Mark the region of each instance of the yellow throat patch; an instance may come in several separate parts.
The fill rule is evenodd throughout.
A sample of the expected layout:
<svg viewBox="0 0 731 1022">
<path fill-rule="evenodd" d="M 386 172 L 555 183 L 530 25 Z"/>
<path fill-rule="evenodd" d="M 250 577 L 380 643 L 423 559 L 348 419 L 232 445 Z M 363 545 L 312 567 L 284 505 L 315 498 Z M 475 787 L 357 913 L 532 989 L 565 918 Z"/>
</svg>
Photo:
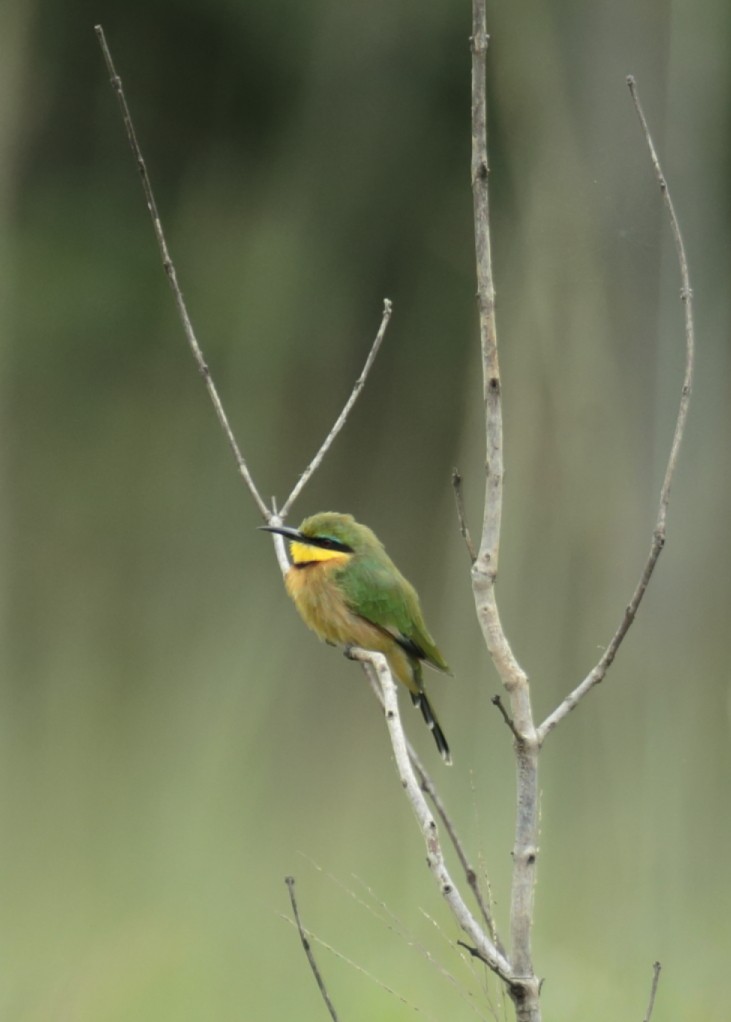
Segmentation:
<svg viewBox="0 0 731 1022">
<path fill-rule="evenodd" d="M 337 561 L 344 563 L 353 555 L 344 551 L 328 549 L 295 541 L 290 542 L 290 553 L 293 564 L 297 565 L 314 562 Z"/>
</svg>

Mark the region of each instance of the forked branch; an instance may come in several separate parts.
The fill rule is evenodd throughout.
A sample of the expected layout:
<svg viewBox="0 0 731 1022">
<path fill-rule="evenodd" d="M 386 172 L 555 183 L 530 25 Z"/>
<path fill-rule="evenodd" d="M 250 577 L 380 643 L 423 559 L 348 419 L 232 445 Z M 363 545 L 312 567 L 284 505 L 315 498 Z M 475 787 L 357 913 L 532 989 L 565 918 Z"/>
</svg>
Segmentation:
<svg viewBox="0 0 731 1022">
<path fill-rule="evenodd" d="M 245 482 L 262 516 L 268 524 L 281 524 L 312 475 L 316 471 L 335 439 L 342 429 L 363 387 L 383 341 L 392 310 L 392 303 L 385 298 L 381 323 L 363 368 L 343 409 L 317 452 L 301 476 L 278 514 L 268 507 L 261 496 L 235 437 L 194 330 L 170 254 L 147 168 L 138 140 L 121 79 L 116 70 L 102 25 L 96 25 L 95 31 L 119 105 L 127 137 L 138 168 L 147 206 L 152 222 L 164 269 L 174 296 L 177 311 L 187 340 L 199 371 L 204 380 L 220 424 L 235 458 L 239 473 Z"/>
</svg>

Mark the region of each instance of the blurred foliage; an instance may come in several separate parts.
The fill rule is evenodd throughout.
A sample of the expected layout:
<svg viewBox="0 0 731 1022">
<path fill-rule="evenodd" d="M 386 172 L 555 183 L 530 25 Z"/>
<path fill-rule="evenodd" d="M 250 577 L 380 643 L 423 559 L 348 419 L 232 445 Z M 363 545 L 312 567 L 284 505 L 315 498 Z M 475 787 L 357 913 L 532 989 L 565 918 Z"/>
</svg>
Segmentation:
<svg viewBox="0 0 731 1022">
<path fill-rule="evenodd" d="M 382 723 L 357 670 L 306 633 L 290 605 L 182 338 L 92 27 L 101 19 L 124 80 L 190 311 L 237 433 L 263 493 L 284 497 L 340 409 L 377 329 L 383 296 L 394 299 L 394 317 L 379 361 L 349 424 L 294 514 L 348 509 L 373 526 L 422 594 L 428 620 L 457 677 L 430 685 L 455 753 L 455 769 L 444 773 L 417 718 L 406 717 L 473 851 L 490 873 L 499 918 L 505 923 L 514 793 L 509 736 L 489 703 L 497 683 L 475 628 L 466 558 L 456 531 L 449 480 L 454 463 L 464 471 L 471 524 L 477 529 L 483 456 L 471 230 L 468 3 L 316 0 L 110 2 L 11 0 L 0 6 L 0 457 L 2 912 L 1 1017 L 21 1022 L 321 1018 L 323 1010 L 287 914 L 286 873 L 295 873 L 305 924 L 433 1019 L 505 1016 L 497 988 L 454 951 L 455 932 L 424 870 L 421 843 L 397 788 Z M 505 397 L 507 481 L 500 595 L 507 632 L 532 678 L 539 719 L 592 665 L 618 620 L 646 554 L 682 373 L 682 315 L 670 236 L 623 79 L 636 75 L 686 236 L 696 297 L 699 350 L 696 398 L 671 506 L 668 544 L 648 598 L 607 682 L 552 737 L 543 757 L 543 824 L 535 948 L 548 1018 L 640 1018 L 656 957 L 665 964 L 654 1019 L 724 1020 L 729 901 L 729 680 L 724 637 L 728 616 L 729 398 L 729 44 L 731 9 L 725 1 L 492 3 L 489 70 L 493 224 Z M 412 1009 L 323 949 L 320 961 L 343 1019 L 407 1019 Z M 401 936 L 403 927 L 446 965 L 462 995 Z"/>
</svg>

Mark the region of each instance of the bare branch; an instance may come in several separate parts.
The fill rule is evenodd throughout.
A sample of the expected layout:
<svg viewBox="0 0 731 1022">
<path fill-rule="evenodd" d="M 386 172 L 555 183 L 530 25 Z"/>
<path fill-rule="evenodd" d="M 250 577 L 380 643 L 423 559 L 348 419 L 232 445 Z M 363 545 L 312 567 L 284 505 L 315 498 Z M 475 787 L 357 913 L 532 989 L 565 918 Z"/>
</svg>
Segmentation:
<svg viewBox="0 0 731 1022">
<path fill-rule="evenodd" d="M 353 407 L 365 384 L 366 380 L 380 348 L 391 316 L 392 304 L 389 299 L 384 299 L 383 313 L 380 326 L 367 358 L 363 369 L 354 386 L 349 398 L 326 438 L 313 458 L 299 479 L 286 501 L 281 511 L 281 516 L 284 520 L 293 504 L 312 475 L 319 467 L 335 439 L 344 426 Z"/>
<path fill-rule="evenodd" d="M 323 979 L 316 962 L 308 936 L 301 923 L 295 893 L 295 878 L 288 875 L 285 879 L 288 889 L 294 917 L 303 947 L 320 992 L 329 1012 L 333 1022 L 338 1022 L 338 1017 L 329 995 Z"/>
<path fill-rule="evenodd" d="M 462 477 L 459 469 L 455 467 L 452 473 L 452 482 L 460 531 L 466 546 L 472 564 L 475 563 L 477 556 L 470 532 L 467 526 L 462 485 Z"/>
<path fill-rule="evenodd" d="M 218 419 L 234 455 L 239 473 L 245 482 L 263 518 L 269 521 L 269 512 L 265 503 L 260 495 L 235 438 L 203 354 L 196 337 L 168 248 L 147 169 L 138 141 L 121 80 L 116 71 L 102 26 L 97 24 L 95 30 L 108 70 L 112 87 L 116 92 L 128 140 L 137 164 L 146 201 L 161 255 L 163 266 L 173 293 L 179 317 L 190 348 L 200 373 L 203 378 Z"/>
<path fill-rule="evenodd" d="M 414 772 L 400 716 L 396 687 L 384 655 L 354 647 L 349 650 L 350 658 L 368 664 L 376 673 L 381 692 L 383 705 L 392 746 L 401 782 L 416 818 L 425 842 L 427 853 L 427 863 L 456 921 L 479 951 L 486 964 L 509 985 L 514 981 L 509 961 L 482 930 L 465 903 L 446 866 L 437 826 Z"/>
<path fill-rule="evenodd" d="M 501 954 L 505 955 L 505 950 L 499 936 L 493 915 L 480 887 L 477 872 L 470 862 L 466 850 L 434 782 L 410 741 L 406 738 L 408 754 L 422 790 L 429 798 L 442 822 L 465 874 L 465 878 L 472 892 L 493 941 Z M 369 660 L 362 665 L 374 693 L 385 713 L 384 701 L 378 674 Z"/>
<path fill-rule="evenodd" d="M 486 413 L 486 486 L 483 523 L 479 557 L 493 576 L 497 575 L 502 506 L 503 466 L 501 387 L 498 357 L 494 286 L 490 238 L 487 137 L 486 72 L 486 55 L 489 39 L 486 29 L 485 0 L 473 0 L 472 66 L 472 146 L 471 177 L 472 183 L 478 304 L 483 376 L 483 396 Z"/>
<path fill-rule="evenodd" d="M 504 684 L 509 692 L 526 685 L 527 679 L 511 650 L 500 621 L 494 593 L 498 570 L 503 484 L 503 442 L 501 388 L 498 355 L 494 289 L 490 241 L 485 75 L 488 40 L 486 25 L 485 0 L 473 0 L 472 69 L 472 179 L 478 303 L 483 376 L 483 396 L 485 405 L 486 469 L 486 484 L 480 548 L 472 568 L 472 577 L 478 615 L 487 646 Z M 525 723 L 532 730 L 532 722 L 526 720 L 515 724 Z"/>
<path fill-rule="evenodd" d="M 658 510 L 649 553 L 635 589 L 618 627 L 596 666 L 546 719 L 538 728 L 539 742 L 543 742 L 548 734 L 569 714 L 589 691 L 603 680 L 636 615 L 666 541 L 666 523 L 671 487 L 686 426 L 692 387 L 695 353 L 692 295 L 685 247 L 669 189 L 660 164 L 638 96 L 634 79 L 630 76 L 627 81 L 649 151 L 655 173 L 668 213 L 679 264 L 681 283 L 680 295 L 684 310 L 685 326 L 685 368 L 678 410 L 670 452 L 660 493 Z"/>
<path fill-rule="evenodd" d="M 461 839 L 435 784 L 410 741 L 406 738 L 407 750 L 413 767 L 417 775 L 421 789 L 430 799 L 445 828 L 465 874 L 465 878 L 474 896 L 491 937 L 501 954 L 505 954 L 504 947 L 499 937 L 494 919 L 480 887 L 477 872 L 471 864 Z M 376 698 L 385 712 L 383 696 L 378 675 L 370 660 L 362 663 L 363 668 Z M 349 658 L 353 647 L 348 652 Z"/>
<path fill-rule="evenodd" d="M 510 916 L 510 961 L 520 984 L 509 987 L 519 1022 L 536 1022 L 540 1019 L 539 986 L 532 964 L 531 939 L 538 850 L 538 747 L 527 675 L 514 656 L 500 621 L 495 592 L 498 569 L 503 489 L 503 438 L 501 393 L 490 233 L 488 177 L 486 74 L 487 31 L 486 0 L 473 0 L 472 61 L 472 156 L 471 163 L 478 303 L 485 412 L 485 490 L 482 532 L 479 551 L 471 571 L 476 610 L 486 645 L 510 698 L 513 724 L 518 739 L 515 743 L 517 787 Z"/>
<path fill-rule="evenodd" d="M 647 1010 L 644 1017 L 643 1022 L 650 1022 L 654 1007 L 654 1004 L 657 992 L 660 974 L 662 966 L 658 960 L 653 963 L 653 976 L 651 986 L 650 996 Z"/>
<path fill-rule="evenodd" d="M 465 848 L 432 779 L 409 739 L 406 737 L 407 750 L 413 767 L 417 775 L 421 789 L 430 799 L 443 824 L 465 873 L 465 877 L 473 893 L 487 927 L 498 949 L 504 955 L 504 948 L 499 938 L 492 914 L 479 886 L 477 871 L 470 864 Z M 361 663 L 372 690 L 385 713 L 383 695 L 378 674 L 370 660 Z M 348 650 L 348 657 L 352 653 L 353 647 Z M 351 659 L 361 659 L 357 656 Z"/>
</svg>

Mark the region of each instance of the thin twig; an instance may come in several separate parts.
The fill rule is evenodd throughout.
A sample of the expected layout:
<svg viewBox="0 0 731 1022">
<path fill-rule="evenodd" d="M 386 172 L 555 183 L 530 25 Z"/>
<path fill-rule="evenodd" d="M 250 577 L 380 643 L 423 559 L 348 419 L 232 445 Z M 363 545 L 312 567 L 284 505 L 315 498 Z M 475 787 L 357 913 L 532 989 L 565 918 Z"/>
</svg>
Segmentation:
<svg viewBox="0 0 731 1022">
<path fill-rule="evenodd" d="M 396 687 L 384 655 L 358 648 L 350 648 L 350 658 L 370 665 L 378 677 L 388 730 L 400 779 L 425 841 L 428 866 L 457 923 L 479 950 L 486 964 L 509 985 L 515 982 L 510 963 L 483 931 L 465 903 L 447 868 L 436 822 L 429 808 L 413 768 L 400 716 Z"/>
<path fill-rule="evenodd" d="M 454 492 L 459 528 L 464 541 L 472 564 L 476 561 L 477 555 L 468 526 L 467 526 L 462 483 L 462 477 L 459 469 L 455 467 L 452 472 L 452 484 Z"/>
<path fill-rule="evenodd" d="M 503 703 L 500 695 L 496 694 L 491 700 L 492 704 L 498 709 L 505 723 L 518 743 L 522 742 L 522 737 L 516 728 L 513 720 L 508 713 Z"/>
<path fill-rule="evenodd" d="M 287 875 L 285 882 L 288 888 L 293 913 L 304 951 L 322 997 L 327 1007 L 333 1022 L 338 1022 L 338 1017 L 329 995 L 323 979 L 316 962 L 308 936 L 301 923 L 295 893 L 295 878 Z"/>
<path fill-rule="evenodd" d="M 268 521 L 270 516 L 267 506 L 260 495 L 236 440 L 194 331 L 168 248 L 147 169 L 136 134 L 121 80 L 116 71 L 102 26 L 97 24 L 95 30 L 108 70 L 112 87 L 116 92 L 128 141 L 136 161 L 148 209 L 152 222 L 166 275 L 173 293 L 179 317 L 190 348 L 200 373 L 203 378 L 218 419 L 234 455 L 239 473 L 245 482 L 264 519 Z"/>
<path fill-rule="evenodd" d="M 468 952 L 470 956 L 477 959 L 485 964 L 485 960 L 481 952 L 477 948 L 470 945 L 460 939 L 456 941 L 457 946 L 461 947 Z"/>
<path fill-rule="evenodd" d="M 496 923 L 480 886 L 477 872 L 470 862 L 461 839 L 441 797 L 431 777 L 426 770 L 421 760 L 407 739 L 407 745 L 410 759 L 416 773 L 421 789 L 429 798 L 443 824 L 464 872 L 466 881 L 471 890 L 492 939 L 501 954 L 505 954 L 505 950 L 497 932 Z"/>
<path fill-rule="evenodd" d="M 362 371 L 355 383 L 349 398 L 326 438 L 313 458 L 301 476 L 284 504 L 280 513 L 284 520 L 293 504 L 312 475 L 317 470 L 338 434 L 342 429 L 363 387 L 380 348 L 392 313 L 392 302 L 388 299 L 384 299 L 382 320 L 378 331 L 369 353 Z"/>
<path fill-rule="evenodd" d="M 666 541 L 666 524 L 671 488 L 687 421 L 693 379 L 695 348 L 692 296 L 686 253 L 679 224 L 668 186 L 659 161 L 639 99 L 634 78 L 629 76 L 627 82 L 650 154 L 653 167 L 668 213 L 679 265 L 681 284 L 680 297 L 684 307 L 685 327 L 685 368 L 671 448 L 660 493 L 658 510 L 649 553 L 638 582 L 617 629 L 597 664 L 582 681 L 545 720 L 538 730 L 540 743 L 569 714 L 589 691 L 603 680 L 636 615 Z"/>
<path fill-rule="evenodd" d="M 357 962 L 347 956 L 341 951 L 314 933 L 309 933 L 310 939 L 319 946 L 333 955 L 339 960 L 371 982 L 388 994 L 394 997 L 406 1007 L 413 1011 L 424 1015 L 428 1019 L 433 1018 L 417 1005 L 410 1001 L 403 995 L 370 972 Z M 277 913 L 279 918 L 295 928 L 295 922 L 289 917 L 281 913 Z"/>
<path fill-rule="evenodd" d="M 528 679 L 513 653 L 501 623 L 495 591 L 498 570 L 503 488 L 503 439 L 501 390 L 495 309 L 495 292 L 491 252 L 488 177 L 486 72 L 487 34 L 486 0 L 473 0 L 472 53 L 472 146 L 471 173 L 473 202 L 477 287 L 485 414 L 485 489 L 482 531 L 479 551 L 471 572 L 476 611 L 488 650 L 510 698 L 513 725 L 519 738 L 514 745 L 516 761 L 516 813 L 510 907 L 510 962 L 521 983 L 509 987 L 519 1022 L 540 1022 L 539 982 L 533 970 L 531 942 L 538 848 L 538 745 L 532 710 Z"/>
<path fill-rule="evenodd" d="M 644 1017 L 643 1022 L 650 1022 L 654 1007 L 655 1000 L 657 992 L 660 974 L 662 966 L 658 960 L 653 963 L 653 976 L 651 986 L 650 996 L 647 1010 Z"/>
</svg>

